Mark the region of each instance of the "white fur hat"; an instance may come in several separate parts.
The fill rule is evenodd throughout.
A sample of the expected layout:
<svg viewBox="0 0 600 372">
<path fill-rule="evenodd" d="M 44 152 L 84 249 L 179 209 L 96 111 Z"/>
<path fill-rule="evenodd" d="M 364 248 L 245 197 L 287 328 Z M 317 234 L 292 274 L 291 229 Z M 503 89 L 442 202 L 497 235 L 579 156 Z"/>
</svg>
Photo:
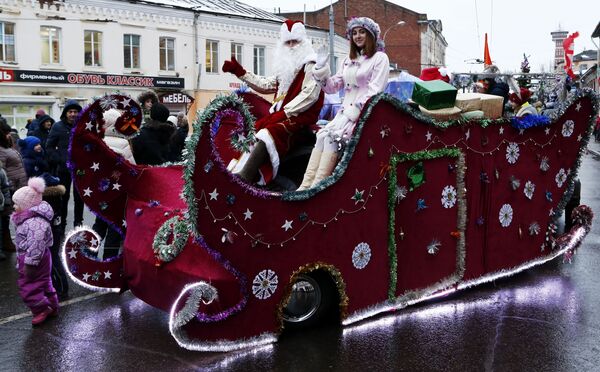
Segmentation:
<svg viewBox="0 0 600 372">
<path fill-rule="evenodd" d="M 304 24 L 300 21 L 287 20 L 280 26 L 280 40 L 284 43 L 290 40 L 295 40 L 302 41 L 306 39 L 307 35 L 306 30 Z"/>
</svg>

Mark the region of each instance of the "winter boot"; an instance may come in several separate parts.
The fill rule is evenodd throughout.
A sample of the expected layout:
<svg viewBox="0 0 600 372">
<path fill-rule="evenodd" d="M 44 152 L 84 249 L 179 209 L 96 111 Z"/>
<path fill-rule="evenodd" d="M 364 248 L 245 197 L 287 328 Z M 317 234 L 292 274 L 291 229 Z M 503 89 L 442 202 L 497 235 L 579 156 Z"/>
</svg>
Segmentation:
<svg viewBox="0 0 600 372">
<path fill-rule="evenodd" d="M 33 326 L 34 326 L 38 325 L 42 323 L 46 320 L 48 316 L 52 314 L 54 310 L 50 307 L 47 307 L 47 308 L 33 317 L 31 322 Z"/>
<path fill-rule="evenodd" d="M 337 163 L 338 157 L 338 152 L 323 152 L 320 159 L 319 166 L 312 184 L 311 187 L 315 186 L 320 182 L 327 177 L 331 175 Z"/>
<path fill-rule="evenodd" d="M 313 149 L 305 172 L 303 180 L 300 186 L 297 191 L 305 190 L 311 187 L 317 171 L 321 157 L 322 152 L 321 150 Z"/>
<path fill-rule="evenodd" d="M 264 142 L 259 140 L 254 148 L 251 153 L 246 163 L 242 169 L 237 175 L 244 180 L 249 183 L 253 183 L 257 181 L 259 167 L 269 160 L 269 154 L 267 150 L 266 146 Z"/>
</svg>

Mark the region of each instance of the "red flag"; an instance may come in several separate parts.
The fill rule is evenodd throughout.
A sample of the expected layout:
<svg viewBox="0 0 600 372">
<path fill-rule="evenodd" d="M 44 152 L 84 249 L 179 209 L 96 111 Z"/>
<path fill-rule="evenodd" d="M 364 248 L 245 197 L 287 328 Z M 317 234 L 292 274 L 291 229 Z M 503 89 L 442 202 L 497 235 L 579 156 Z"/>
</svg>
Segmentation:
<svg viewBox="0 0 600 372">
<path fill-rule="evenodd" d="M 572 70 L 572 57 L 574 53 L 574 39 L 579 36 L 579 32 L 575 32 L 570 35 L 565 39 L 563 41 L 564 56 L 565 62 L 564 69 L 569 76 L 573 79 L 575 79 L 575 76 Z"/>
<path fill-rule="evenodd" d="M 489 51 L 488 42 L 487 33 L 485 33 L 485 37 L 484 54 L 484 67 L 486 67 L 492 65 L 492 62 Z"/>
</svg>

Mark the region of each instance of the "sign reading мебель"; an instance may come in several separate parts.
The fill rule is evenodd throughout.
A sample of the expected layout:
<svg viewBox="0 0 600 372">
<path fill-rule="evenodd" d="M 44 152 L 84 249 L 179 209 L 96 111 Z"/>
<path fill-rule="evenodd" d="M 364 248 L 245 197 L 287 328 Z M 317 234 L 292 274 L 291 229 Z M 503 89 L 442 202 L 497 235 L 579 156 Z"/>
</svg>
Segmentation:
<svg viewBox="0 0 600 372">
<path fill-rule="evenodd" d="M 46 83 L 76 85 L 124 86 L 129 87 L 160 88 L 184 88 L 184 78 L 178 78 L 164 77 L 142 76 L 120 75 L 107 74 L 43 71 L 0 69 L 0 83 L 7 82 L 38 83 Z"/>
</svg>

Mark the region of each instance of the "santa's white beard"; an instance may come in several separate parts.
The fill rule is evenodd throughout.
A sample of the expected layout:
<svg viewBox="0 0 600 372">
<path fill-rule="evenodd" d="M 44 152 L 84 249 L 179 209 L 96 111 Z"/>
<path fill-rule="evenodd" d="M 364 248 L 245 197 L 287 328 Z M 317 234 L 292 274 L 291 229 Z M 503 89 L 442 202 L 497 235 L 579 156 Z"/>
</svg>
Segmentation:
<svg viewBox="0 0 600 372">
<path fill-rule="evenodd" d="M 283 43 L 279 43 L 274 53 L 274 59 L 275 63 L 274 72 L 279 84 L 278 93 L 286 93 L 300 68 L 306 63 L 316 56 L 311 44 L 308 40 L 304 40 L 293 48 L 286 47 Z"/>
</svg>

